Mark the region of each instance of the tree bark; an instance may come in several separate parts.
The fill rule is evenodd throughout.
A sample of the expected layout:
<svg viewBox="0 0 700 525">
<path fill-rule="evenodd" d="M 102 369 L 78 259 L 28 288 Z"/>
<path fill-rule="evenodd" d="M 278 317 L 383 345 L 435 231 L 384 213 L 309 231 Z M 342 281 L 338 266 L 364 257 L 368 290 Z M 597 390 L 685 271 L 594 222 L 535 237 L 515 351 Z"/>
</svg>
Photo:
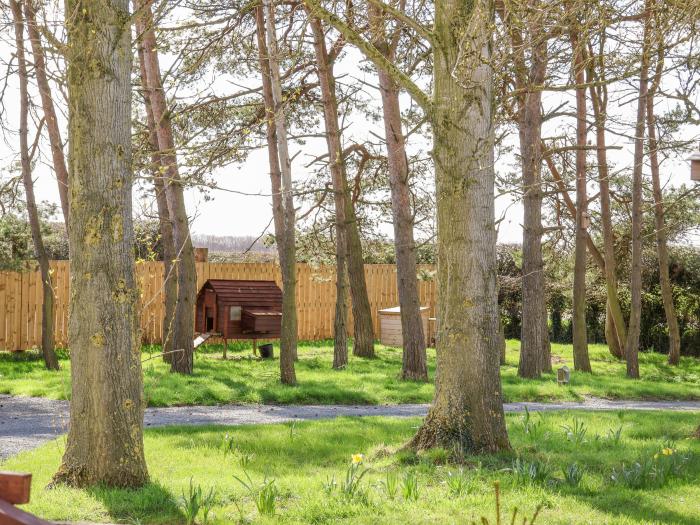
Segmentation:
<svg viewBox="0 0 700 525">
<path fill-rule="evenodd" d="M 27 21 L 28 33 L 34 59 L 34 69 L 48 133 L 54 170 L 57 179 L 60 202 L 65 224 L 68 225 L 69 209 L 68 173 L 63 148 L 63 144 L 52 98 L 50 85 L 47 77 L 44 51 L 36 19 L 36 12 L 32 0 L 24 0 L 24 11 Z"/>
<path fill-rule="evenodd" d="M 148 84 L 143 47 L 139 41 L 137 50 L 139 59 L 141 86 L 147 120 L 146 125 L 151 156 L 151 166 L 156 202 L 158 213 L 161 242 L 163 249 L 163 283 L 164 309 L 162 345 L 163 360 L 168 363 L 172 363 L 174 346 L 173 341 L 173 329 L 177 298 L 177 292 L 176 269 L 174 263 L 177 257 L 173 235 L 173 228 L 169 212 L 165 190 L 164 169 L 160 153 L 155 122 Z M 137 31 L 139 35 L 143 28 L 137 22 Z"/>
<path fill-rule="evenodd" d="M 68 32 L 69 174 L 70 201 L 69 232 L 71 288 L 69 333 L 72 390 L 69 431 L 62 463 L 53 481 L 78 486 L 139 487 L 148 481 L 142 436 L 144 403 L 142 383 L 138 301 L 139 291 L 135 271 L 132 215 L 131 112 L 131 22 L 127 0 L 104 0 L 89 3 L 78 0 L 67 0 L 65 18 Z"/>
<path fill-rule="evenodd" d="M 632 196 L 632 247 L 630 281 L 631 298 L 630 311 L 630 318 L 625 350 L 627 365 L 627 376 L 631 378 L 639 378 L 638 350 L 641 326 L 642 258 L 642 217 L 644 142 L 648 88 L 649 46 L 649 27 L 650 21 L 649 0 L 645 0 L 644 29 L 641 57 L 639 91 L 635 137 Z"/>
<path fill-rule="evenodd" d="M 179 173 L 172 126 L 161 78 L 154 26 L 150 0 L 134 0 L 134 5 L 138 12 L 137 21 L 140 27 L 149 95 L 155 122 L 161 161 L 165 169 L 165 191 L 173 232 L 176 255 L 175 264 L 177 272 L 177 296 L 173 334 L 173 342 L 174 352 L 171 365 L 171 371 L 190 375 L 193 370 L 193 360 L 194 318 L 197 289 L 196 265 L 184 198 L 184 188 Z"/>
<path fill-rule="evenodd" d="M 437 236 L 438 268 L 437 274 L 438 304 L 437 365 L 435 398 L 427 416 L 411 443 L 416 450 L 438 446 L 464 451 L 493 452 L 510 448 L 504 418 L 499 370 L 496 240 L 494 209 L 494 182 L 493 80 L 491 66 L 491 28 L 493 21 L 492 2 L 481 0 L 466 5 L 459 0 L 443 0 L 436 3 L 434 33 L 439 46 L 434 55 L 434 93 L 431 117 L 434 140 L 433 154 L 435 163 L 438 231 Z"/>
<path fill-rule="evenodd" d="M 291 166 L 287 142 L 287 132 L 277 54 L 277 39 L 274 23 L 274 5 L 268 0 L 265 5 L 268 12 L 266 17 L 262 6 L 256 7 L 256 27 L 263 87 L 263 95 L 266 112 L 268 153 L 272 193 L 273 215 L 283 286 L 283 311 L 280 344 L 280 381 L 285 384 L 296 384 L 294 361 L 297 355 L 296 269 L 295 232 L 295 212 L 293 202 Z"/>
<path fill-rule="evenodd" d="M 506 365 L 506 352 L 507 348 L 504 331 L 504 328 L 499 315 L 498 324 L 499 331 L 498 332 L 498 343 L 497 345 L 499 349 L 499 365 Z"/>
<path fill-rule="evenodd" d="M 654 109 L 654 88 L 649 93 L 646 110 L 649 139 L 649 150 L 654 203 L 655 227 L 657 246 L 657 253 L 659 264 L 659 275 L 662 299 L 669 332 L 669 351 L 668 362 L 672 365 L 678 365 L 680 360 L 680 344 L 681 340 L 679 327 L 673 300 L 673 294 L 669 271 L 669 259 L 667 237 L 664 213 L 663 196 L 660 180 L 660 175 L 658 153 L 658 144 L 656 136 L 656 121 Z M 655 81 L 655 86 L 659 81 L 660 72 Z"/>
<path fill-rule="evenodd" d="M 605 129 L 606 125 L 607 103 L 607 89 L 604 83 L 595 87 L 596 76 L 593 74 L 594 68 L 592 59 L 588 76 L 589 90 L 594 117 L 594 124 L 596 132 L 596 149 L 600 195 L 601 228 L 603 239 L 603 251 L 605 263 L 604 272 L 606 283 L 607 302 L 606 307 L 606 340 L 612 355 L 620 359 L 624 358 L 624 348 L 627 335 L 627 329 L 618 294 L 616 262 L 612 221 L 612 211 L 610 195 L 609 174 Z"/>
<path fill-rule="evenodd" d="M 586 118 L 585 55 L 584 44 L 578 32 L 580 28 L 576 27 L 570 30 L 570 38 L 574 56 L 574 71 L 576 83 L 576 114 L 577 118 L 576 133 L 576 233 L 573 296 L 573 343 L 574 365 L 575 370 L 586 372 L 592 372 L 588 351 L 586 313 L 587 303 L 586 292 L 587 242 L 588 214 L 586 146 L 587 125 Z"/>
<path fill-rule="evenodd" d="M 347 186 L 346 179 L 344 193 L 346 206 L 347 244 L 347 271 L 351 300 L 351 305 L 353 316 L 353 355 L 360 357 L 375 358 L 374 341 L 374 330 L 364 270 L 364 263 L 362 246 L 359 233 L 359 228 L 354 207 Z"/>
<path fill-rule="evenodd" d="M 606 303 L 605 332 L 605 337 L 611 354 L 618 359 L 624 359 L 624 341 L 622 346 L 620 345 L 620 341 L 617 330 L 617 325 L 614 318 L 611 307 L 611 303 L 608 299 Z"/>
<path fill-rule="evenodd" d="M 25 192 L 27 211 L 34 249 L 39 265 L 42 281 L 43 300 L 42 305 L 42 354 L 46 368 L 50 370 L 59 370 L 59 364 L 54 348 L 54 295 L 48 256 L 43 241 L 39 216 L 34 191 L 28 134 L 29 97 L 28 92 L 28 76 L 25 52 L 24 23 L 21 4 L 15 0 L 11 0 L 10 4 L 13 15 L 20 90 L 20 122 L 19 131 L 22 180 Z"/>
<path fill-rule="evenodd" d="M 551 353 L 551 345 L 549 333 L 549 316 L 547 308 L 546 298 L 542 303 L 543 312 L 541 320 L 543 325 L 543 349 L 541 353 L 541 367 L 543 372 L 552 372 Z"/>
<path fill-rule="evenodd" d="M 378 68 L 379 89 L 381 93 L 389 176 L 397 272 L 397 281 L 403 342 L 402 379 L 424 381 L 428 380 L 426 344 L 422 318 L 417 278 L 417 266 L 413 228 L 414 226 L 409 181 L 410 175 L 403 131 L 399 98 L 399 87 L 386 70 Z M 370 6 L 369 10 L 373 32 L 373 44 L 391 62 L 395 62 L 395 51 L 398 40 L 388 41 L 383 16 L 375 6 Z"/>
</svg>

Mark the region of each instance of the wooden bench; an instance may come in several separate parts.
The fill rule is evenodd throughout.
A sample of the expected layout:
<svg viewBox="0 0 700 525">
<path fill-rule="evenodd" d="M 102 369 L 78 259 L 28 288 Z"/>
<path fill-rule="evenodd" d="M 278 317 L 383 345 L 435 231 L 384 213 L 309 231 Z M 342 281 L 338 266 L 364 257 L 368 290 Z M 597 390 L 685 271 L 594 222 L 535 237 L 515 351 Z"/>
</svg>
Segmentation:
<svg viewBox="0 0 700 525">
<path fill-rule="evenodd" d="M 38 518 L 14 506 L 28 503 L 30 499 L 31 474 L 25 473 L 0 472 L 0 525 L 53 525 L 49 522 Z"/>
</svg>

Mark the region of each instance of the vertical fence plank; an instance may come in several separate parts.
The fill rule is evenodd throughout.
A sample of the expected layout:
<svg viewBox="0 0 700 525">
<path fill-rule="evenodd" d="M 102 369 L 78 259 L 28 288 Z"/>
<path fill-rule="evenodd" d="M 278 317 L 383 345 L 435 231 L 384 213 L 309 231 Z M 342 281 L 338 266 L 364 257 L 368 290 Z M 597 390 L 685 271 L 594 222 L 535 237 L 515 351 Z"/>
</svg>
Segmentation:
<svg viewBox="0 0 700 525">
<path fill-rule="evenodd" d="M 8 349 L 7 332 L 7 310 L 6 306 L 7 302 L 7 290 L 8 272 L 0 272 L 0 349 Z"/>
<path fill-rule="evenodd" d="M 10 289 L 8 292 L 8 304 L 10 308 L 9 313 L 11 318 L 10 322 L 9 345 L 11 350 L 22 350 L 20 337 L 22 320 L 21 316 L 22 304 L 22 284 L 20 271 L 11 273 Z"/>
</svg>

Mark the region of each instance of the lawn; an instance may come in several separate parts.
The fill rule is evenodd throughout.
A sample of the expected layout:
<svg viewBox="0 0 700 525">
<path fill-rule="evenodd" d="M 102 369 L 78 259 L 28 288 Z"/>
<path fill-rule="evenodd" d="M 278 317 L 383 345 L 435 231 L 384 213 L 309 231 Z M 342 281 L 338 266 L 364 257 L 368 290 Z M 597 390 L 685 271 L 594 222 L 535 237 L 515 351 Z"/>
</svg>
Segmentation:
<svg viewBox="0 0 700 525">
<path fill-rule="evenodd" d="M 351 358 L 347 369 L 337 371 L 332 369 L 332 341 L 300 344 L 297 371 L 298 387 L 282 386 L 278 380 L 278 360 L 253 360 L 249 345 L 239 344 L 226 361 L 221 359 L 222 346 L 210 345 L 196 352 L 195 373 L 191 376 L 173 375 L 157 355 L 158 347 L 143 347 L 145 395 L 150 406 L 164 406 L 198 404 L 207 405 L 230 403 L 301 404 L 366 404 L 428 403 L 433 397 L 433 384 L 399 381 L 398 377 L 401 367 L 401 349 L 378 346 L 376 359 Z M 590 345 L 593 374 L 572 373 L 571 384 L 565 387 L 557 386 L 554 374 L 546 374 L 539 380 L 524 380 L 517 377 L 519 341 L 508 341 L 507 364 L 501 368 L 505 401 L 581 400 L 585 396 L 625 399 L 700 399 L 700 359 L 683 358 L 679 367 L 668 366 L 664 354 L 640 353 L 641 381 L 625 379 L 625 365 L 611 356 L 604 345 Z M 66 399 L 70 396 L 70 364 L 63 352 L 60 373 L 46 371 L 36 351 L 20 354 L 0 353 L 0 393 Z M 553 344 L 552 349 L 558 363 L 573 367 L 572 346 Z M 429 349 L 430 378 L 435 374 L 435 350 Z"/>
<path fill-rule="evenodd" d="M 232 427 L 174 427 L 146 430 L 145 445 L 152 483 L 139 490 L 44 488 L 59 465 L 64 438 L 6 461 L 0 469 L 34 472 L 33 501 L 25 508 L 45 518 L 63 520 L 155 524 L 185 523 L 183 499 L 191 484 L 211 496 L 209 523 L 336 523 L 369 524 L 470 523 L 485 516 L 494 524 L 494 481 L 500 481 L 504 523 L 509 523 L 513 507 L 521 509 L 517 523 L 543 505 L 536 524 L 700 524 L 700 440 L 689 437 L 700 418 L 700 413 L 629 413 L 551 412 L 539 414 L 507 416 L 513 452 L 492 457 L 469 456 L 460 463 L 444 461 L 451 455 L 442 449 L 420 456 L 400 449 L 421 422 L 417 419 L 379 418 L 351 418 L 291 424 Z M 275 517 L 263 517 L 254 502 L 265 479 L 272 484 L 275 494 Z M 343 493 L 342 487 L 353 453 L 365 455 L 356 473 L 369 469 L 352 494 Z M 641 464 L 651 466 L 640 474 L 632 466 L 641 459 Z M 624 463 L 627 481 L 612 481 L 614 474 L 619 478 Z M 252 494 L 235 478 L 252 481 Z M 201 512 L 197 523 L 205 521 Z"/>
</svg>

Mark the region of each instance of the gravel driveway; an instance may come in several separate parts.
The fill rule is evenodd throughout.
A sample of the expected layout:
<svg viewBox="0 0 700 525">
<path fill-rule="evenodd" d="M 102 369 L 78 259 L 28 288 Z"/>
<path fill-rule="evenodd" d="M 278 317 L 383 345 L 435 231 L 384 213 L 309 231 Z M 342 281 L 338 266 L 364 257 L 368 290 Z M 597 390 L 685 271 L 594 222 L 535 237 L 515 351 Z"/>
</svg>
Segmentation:
<svg viewBox="0 0 700 525">
<path fill-rule="evenodd" d="M 296 420 L 326 419 L 341 416 L 388 416 L 405 417 L 426 415 L 428 404 L 405 404 L 399 405 L 365 406 L 349 405 L 307 405 L 301 406 L 245 405 L 201 406 L 159 408 L 147 408 L 145 415 L 145 426 L 188 425 L 218 424 L 222 425 L 263 424 L 286 422 Z M 0 460 L 22 451 L 34 448 L 66 432 L 68 424 L 69 402 L 40 398 L 0 396 Z M 700 411 L 700 401 L 617 401 L 589 398 L 582 402 L 541 403 L 529 402 L 507 403 L 504 408 L 508 412 L 520 412 L 527 408 L 531 411 L 570 410 L 655 410 Z"/>
</svg>

